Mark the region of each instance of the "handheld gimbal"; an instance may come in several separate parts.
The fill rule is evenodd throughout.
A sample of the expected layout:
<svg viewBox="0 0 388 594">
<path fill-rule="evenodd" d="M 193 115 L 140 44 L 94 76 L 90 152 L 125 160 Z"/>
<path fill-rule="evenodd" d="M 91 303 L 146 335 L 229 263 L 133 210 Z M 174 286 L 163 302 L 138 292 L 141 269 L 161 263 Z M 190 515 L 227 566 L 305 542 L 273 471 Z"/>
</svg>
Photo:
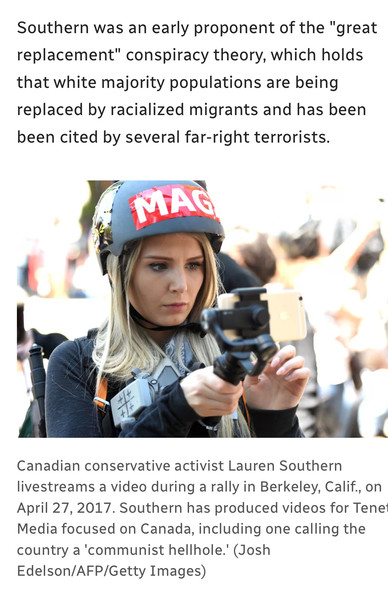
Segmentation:
<svg viewBox="0 0 388 594">
<path fill-rule="evenodd" d="M 279 349 L 270 335 L 268 303 L 261 300 L 261 295 L 267 291 L 263 288 L 242 288 L 233 290 L 232 293 L 236 298 L 234 305 L 231 309 L 212 308 L 203 310 L 201 318 L 201 325 L 204 330 L 214 335 L 223 354 L 216 358 L 214 362 L 214 373 L 226 381 L 235 385 L 244 379 L 246 375 L 255 376 L 260 374 L 268 362 Z M 234 335 L 231 339 L 225 332 L 234 331 Z"/>
</svg>

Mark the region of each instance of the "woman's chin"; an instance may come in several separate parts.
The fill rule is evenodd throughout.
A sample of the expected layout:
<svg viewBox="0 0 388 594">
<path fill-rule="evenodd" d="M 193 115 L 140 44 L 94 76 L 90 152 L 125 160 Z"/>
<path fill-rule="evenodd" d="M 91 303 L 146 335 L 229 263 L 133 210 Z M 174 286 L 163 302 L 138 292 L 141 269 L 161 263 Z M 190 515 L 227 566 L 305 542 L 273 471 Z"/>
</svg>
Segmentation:
<svg viewBox="0 0 388 594">
<path fill-rule="evenodd" d="M 186 319 L 186 316 L 178 315 L 173 315 L 169 316 L 166 316 L 165 321 L 159 325 L 163 326 L 178 326 L 184 323 Z"/>
</svg>

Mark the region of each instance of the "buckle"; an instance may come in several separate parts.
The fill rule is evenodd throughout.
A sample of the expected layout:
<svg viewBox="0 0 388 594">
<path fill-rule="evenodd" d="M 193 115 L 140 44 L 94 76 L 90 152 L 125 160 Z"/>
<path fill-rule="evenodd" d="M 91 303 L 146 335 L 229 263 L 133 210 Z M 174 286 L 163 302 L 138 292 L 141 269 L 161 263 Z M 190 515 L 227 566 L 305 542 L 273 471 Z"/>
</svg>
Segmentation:
<svg viewBox="0 0 388 594">
<path fill-rule="evenodd" d="M 95 396 L 93 401 L 100 410 L 101 412 L 105 414 L 107 410 L 110 406 L 110 403 L 104 399 L 97 396 Z"/>
</svg>

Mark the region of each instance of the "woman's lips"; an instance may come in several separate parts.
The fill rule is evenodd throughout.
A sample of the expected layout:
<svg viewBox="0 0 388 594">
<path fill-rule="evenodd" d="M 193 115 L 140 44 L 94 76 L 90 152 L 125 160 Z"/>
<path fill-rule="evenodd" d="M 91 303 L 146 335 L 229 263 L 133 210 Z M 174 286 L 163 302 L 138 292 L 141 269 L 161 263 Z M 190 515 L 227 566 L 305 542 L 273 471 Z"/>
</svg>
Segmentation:
<svg viewBox="0 0 388 594">
<path fill-rule="evenodd" d="M 166 304 L 164 307 L 171 311 L 176 312 L 180 312 L 184 310 L 186 308 L 187 304 L 185 303 L 174 303 L 170 304 Z"/>
</svg>

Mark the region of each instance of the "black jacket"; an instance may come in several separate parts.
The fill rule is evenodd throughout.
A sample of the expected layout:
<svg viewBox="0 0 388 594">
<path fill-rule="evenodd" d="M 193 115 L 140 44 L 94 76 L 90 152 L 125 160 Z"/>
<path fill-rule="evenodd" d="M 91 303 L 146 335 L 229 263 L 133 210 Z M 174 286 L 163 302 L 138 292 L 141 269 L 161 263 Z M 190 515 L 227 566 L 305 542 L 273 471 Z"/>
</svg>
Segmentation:
<svg viewBox="0 0 388 594">
<path fill-rule="evenodd" d="M 102 437 L 107 436 L 102 427 L 102 416 L 93 401 L 95 395 L 96 373 L 92 362 L 93 340 L 88 338 L 82 338 L 65 342 L 56 348 L 50 358 L 47 372 L 46 389 L 46 420 L 48 437 Z M 142 411 L 135 423 L 126 426 L 118 437 L 209 437 L 207 429 L 198 422 L 200 418 L 187 402 L 178 380 L 163 391 L 161 395 L 148 407 Z M 295 408 L 282 411 L 263 411 L 249 409 L 252 428 L 256 437 L 304 437 L 300 430 Z M 123 385 L 113 381 L 109 381 L 109 391 L 113 395 L 122 389 Z"/>
</svg>

